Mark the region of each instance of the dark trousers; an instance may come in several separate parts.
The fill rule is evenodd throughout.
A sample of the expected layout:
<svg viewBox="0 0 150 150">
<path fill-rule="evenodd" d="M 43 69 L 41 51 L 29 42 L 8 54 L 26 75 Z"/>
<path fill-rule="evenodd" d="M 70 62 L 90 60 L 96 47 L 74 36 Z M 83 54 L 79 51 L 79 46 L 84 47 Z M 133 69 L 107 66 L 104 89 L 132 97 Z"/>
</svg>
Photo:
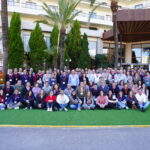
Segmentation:
<svg viewBox="0 0 150 150">
<path fill-rule="evenodd" d="M 24 101 L 22 102 L 23 106 L 28 108 L 29 109 L 31 108 L 29 107 L 34 107 L 34 100 L 30 100 L 32 101 L 29 101 L 29 103 L 26 101 Z"/>
</svg>

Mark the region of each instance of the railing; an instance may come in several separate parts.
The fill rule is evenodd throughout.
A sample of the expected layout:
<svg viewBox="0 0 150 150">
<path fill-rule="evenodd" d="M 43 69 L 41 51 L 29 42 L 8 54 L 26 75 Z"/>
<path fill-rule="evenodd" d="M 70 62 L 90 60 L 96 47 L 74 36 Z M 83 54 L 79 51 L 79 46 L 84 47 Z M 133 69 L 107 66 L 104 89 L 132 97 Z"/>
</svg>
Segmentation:
<svg viewBox="0 0 150 150">
<path fill-rule="evenodd" d="M 13 7 L 20 8 L 24 8 L 34 10 L 38 10 L 42 11 L 43 9 L 42 10 L 42 5 L 39 5 L 35 3 L 29 2 L 25 3 L 21 3 L 8 1 L 8 11 L 10 7 L 11 8 Z M 104 16 L 96 14 L 95 16 L 90 19 L 95 19 L 105 21 L 111 22 L 111 20 L 107 20 L 106 17 L 107 16 L 102 15 Z M 90 14 L 90 12 L 83 12 L 77 15 L 80 17 L 85 17 L 87 20 L 87 22 Z M 51 7 L 52 7 L 52 5 L 48 5 Z M 87 1 L 89 0 L 85 0 L 83 1 Z M 42 13 L 44 13 L 43 11 Z"/>
</svg>

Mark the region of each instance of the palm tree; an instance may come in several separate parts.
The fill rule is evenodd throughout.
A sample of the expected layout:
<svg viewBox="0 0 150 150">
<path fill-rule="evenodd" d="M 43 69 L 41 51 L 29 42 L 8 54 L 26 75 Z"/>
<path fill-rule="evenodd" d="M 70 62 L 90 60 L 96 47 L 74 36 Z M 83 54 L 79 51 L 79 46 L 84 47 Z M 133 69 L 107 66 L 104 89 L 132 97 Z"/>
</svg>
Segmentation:
<svg viewBox="0 0 150 150">
<path fill-rule="evenodd" d="M 66 29 L 68 25 L 72 24 L 72 23 L 74 19 L 81 11 L 76 11 L 75 13 L 75 10 L 78 5 L 81 1 L 82 0 L 57 0 L 58 2 L 58 11 L 57 9 L 53 10 L 45 3 L 43 3 L 43 8 L 46 13 L 46 15 L 41 15 L 43 19 L 37 22 L 43 23 L 47 25 L 53 26 L 51 25 L 57 24 L 59 28 L 58 44 L 58 48 L 60 53 L 60 69 L 63 70 L 64 68 L 64 51 L 65 41 Z M 60 49 L 59 47 L 60 44 Z M 57 51 L 58 53 L 58 50 Z"/>
<path fill-rule="evenodd" d="M 7 72 L 7 68 L 8 56 L 8 17 L 7 4 L 7 0 L 1 0 L 1 14 L 2 28 L 2 38 L 3 52 L 3 69 L 5 73 Z"/>
<path fill-rule="evenodd" d="M 111 6 L 110 6 L 112 11 L 113 17 L 113 28 L 114 42 L 115 46 L 114 53 L 114 67 L 117 68 L 118 64 L 118 31 L 117 22 L 116 13 L 119 7 L 118 4 L 118 0 L 110 0 L 111 2 Z M 98 3 L 94 8 L 92 12 L 96 10 L 95 9 L 102 5 L 107 5 L 107 3 L 105 3 L 101 2 L 103 3 Z M 91 5 L 93 6 L 94 3 L 96 3 L 96 0 L 91 0 Z M 90 17 L 89 20 L 90 22 Z"/>
</svg>

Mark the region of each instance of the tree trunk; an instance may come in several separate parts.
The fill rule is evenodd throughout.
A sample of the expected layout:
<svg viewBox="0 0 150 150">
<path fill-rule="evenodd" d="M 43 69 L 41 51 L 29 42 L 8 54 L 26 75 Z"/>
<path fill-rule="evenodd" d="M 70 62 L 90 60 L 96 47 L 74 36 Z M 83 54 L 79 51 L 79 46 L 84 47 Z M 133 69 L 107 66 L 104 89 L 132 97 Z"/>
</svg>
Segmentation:
<svg viewBox="0 0 150 150">
<path fill-rule="evenodd" d="M 117 18 L 118 4 L 117 0 L 111 0 L 111 8 L 113 16 L 113 29 L 114 41 L 115 45 L 114 54 L 114 67 L 117 68 L 118 64 L 118 31 L 117 22 Z"/>
<path fill-rule="evenodd" d="M 1 13 L 2 27 L 2 38 L 3 52 L 3 70 L 6 74 L 7 73 L 8 61 L 8 17 L 7 4 L 7 0 L 1 0 Z"/>
<path fill-rule="evenodd" d="M 60 54 L 60 70 L 64 70 L 64 53 L 65 39 L 65 33 L 66 31 L 63 27 L 60 31 L 61 36 L 60 34 L 61 37 L 60 41 L 61 40 Z"/>
<path fill-rule="evenodd" d="M 114 55 L 114 67 L 117 68 L 118 66 L 118 34 L 117 25 L 117 21 L 116 14 L 112 17 L 114 17 L 114 20 L 113 25 L 114 23 L 113 28 L 114 40 L 115 44 Z"/>
<path fill-rule="evenodd" d="M 53 56 L 53 67 L 57 69 L 58 65 L 58 59 L 57 61 L 58 57 L 57 56 Z"/>
</svg>

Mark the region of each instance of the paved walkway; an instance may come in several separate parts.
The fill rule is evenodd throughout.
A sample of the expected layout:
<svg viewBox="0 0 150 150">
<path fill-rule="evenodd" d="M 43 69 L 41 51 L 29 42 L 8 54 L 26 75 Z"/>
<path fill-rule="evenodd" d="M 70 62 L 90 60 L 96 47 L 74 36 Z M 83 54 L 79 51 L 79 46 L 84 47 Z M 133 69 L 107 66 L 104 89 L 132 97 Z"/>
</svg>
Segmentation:
<svg viewBox="0 0 150 150">
<path fill-rule="evenodd" d="M 150 148 L 150 128 L 88 128 L 84 129 L 76 128 L 21 128 L 15 127 L 17 128 L 7 127 L 0 127 L 0 150 L 149 150 Z"/>
</svg>

